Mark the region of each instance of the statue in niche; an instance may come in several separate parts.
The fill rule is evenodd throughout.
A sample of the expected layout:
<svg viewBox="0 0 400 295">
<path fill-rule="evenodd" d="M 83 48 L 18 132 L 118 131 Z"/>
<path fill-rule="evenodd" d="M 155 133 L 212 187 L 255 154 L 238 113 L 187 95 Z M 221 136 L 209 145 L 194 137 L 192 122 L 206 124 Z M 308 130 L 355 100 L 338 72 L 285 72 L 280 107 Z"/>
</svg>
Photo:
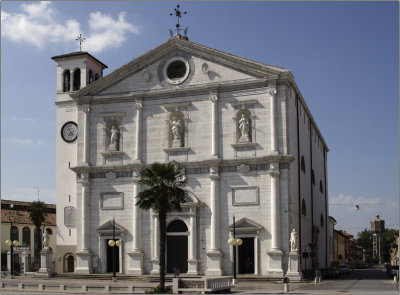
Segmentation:
<svg viewBox="0 0 400 295">
<path fill-rule="evenodd" d="M 293 252 L 297 252 L 298 250 L 298 236 L 296 230 L 295 232 L 295 228 L 294 227 L 291 233 L 290 240 L 290 251 Z"/>
<path fill-rule="evenodd" d="M 242 114 L 242 115 L 238 123 L 239 123 L 239 129 L 241 133 L 241 135 L 239 139 L 239 143 L 251 142 L 250 141 L 249 132 L 250 128 L 250 124 L 249 119 L 244 115 L 246 114 Z"/>
<path fill-rule="evenodd" d="M 110 143 L 108 149 L 108 151 L 118 151 L 119 149 L 119 131 L 113 124 L 109 130 L 110 134 Z"/>
<path fill-rule="evenodd" d="M 172 146 L 175 147 L 180 147 L 182 146 L 181 129 L 182 125 L 180 120 L 176 117 L 174 117 L 170 122 L 172 137 L 173 135 Z"/>
</svg>

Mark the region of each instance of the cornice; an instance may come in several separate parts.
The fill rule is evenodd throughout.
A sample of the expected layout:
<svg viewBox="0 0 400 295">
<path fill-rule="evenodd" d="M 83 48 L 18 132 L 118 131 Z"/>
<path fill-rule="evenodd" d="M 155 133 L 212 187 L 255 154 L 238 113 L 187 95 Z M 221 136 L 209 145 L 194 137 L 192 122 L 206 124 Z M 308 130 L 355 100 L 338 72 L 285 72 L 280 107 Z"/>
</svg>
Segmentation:
<svg viewBox="0 0 400 295">
<path fill-rule="evenodd" d="M 220 167 L 225 166 L 238 166 L 244 164 L 265 164 L 274 162 L 277 163 L 290 163 L 294 161 L 294 156 L 290 155 L 271 155 L 267 156 L 254 158 L 226 159 L 209 159 L 201 161 L 185 162 L 177 162 L 179 168 L 206 168 L 216 166 Z M 76 173 L 85 173 L 108 172 L 120 172 L 129 171 L 140 170 L 145 167 L 148 167 L 152 164 L 134 163 L 136 164 L 131 164 L 115 166 L 77 166 L 69 168 Z"/>
</svg>

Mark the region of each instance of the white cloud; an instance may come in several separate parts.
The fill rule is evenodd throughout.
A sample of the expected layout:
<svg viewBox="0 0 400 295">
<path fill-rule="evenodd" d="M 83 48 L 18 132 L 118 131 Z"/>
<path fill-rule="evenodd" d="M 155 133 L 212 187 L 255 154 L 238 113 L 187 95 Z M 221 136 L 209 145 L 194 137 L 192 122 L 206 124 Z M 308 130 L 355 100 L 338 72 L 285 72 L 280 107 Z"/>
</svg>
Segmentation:
<svg viewBox="0 0 400 295">
<path fill-rule="evenodd" d="M 1 12 L 2 31 L 2 36 L 15 42 L 26 43 L 33 45 L 38 48 L 43 49 L 48 43 L 56 44 L 70 41 L 74 41 L 75 37 L 80 30 L 80 25 L 77 21 L 72 19 L 67 21 L 66 24 L 59 23 L 56 18 L 56 11 L 51 6 L 51 2 L 37 2 L 29 4 L 23 3 L 20 7 L 23 13 L 19 13 L 11 14 L 5 11 Z"/>
<path fill-rule="evenodd" d="M 52 7 L 53 3 L 44 1 L 43 2 L 27 3 L 23 3 L 20 7 L 21 13 L 10 13 L 6 11 L 1 11 L 2 36 L 14 42 L 27 43 L 42 49 L 49 44 L 77 45 L 75 38 L 81 33 L 81 25 L 76 19 L 69 19 L 64 23 L 61 22 L 56 9 Z M 89 14 L 89 32 L 82 49 L 93 52 L 99 52 L 108 48 L 119 47 L 126 39 L 126 33 L 140 34 L 140 28 L 126 21 L 124 12 L 120 13 L 117 19 L 113 19 L 112 16 L 98 12 Z"/>
<path fill-rule="evenodd" d="M 22 139 L 14 137 L 12 138 L 5 139 L 7 140 L 5 141 L 15 144 L 25 146 L 40 146 L 49 145 L 44 142 L 44 141 L 40 139 L 36 140 L 28 139 Z"/>
<path fill-rule="evenodd" d="M 104 14 L 100 12 L 90 13 L 89 20 L 89 26 L 91 33 L 89 37 L 85 40 L 84 46 L 85 50 L 92 52 L 98 52 L 110 47 L 119 47 L 126 39 L 126 33 L 129 32 L 136 34 L 140 34 L 140 27 L 137 27 L 129 23 L 125 20 L 126 13 L 122 12 L 119 15 L 117 20 L 114 20 L 110 15 Z"/>
</svg>

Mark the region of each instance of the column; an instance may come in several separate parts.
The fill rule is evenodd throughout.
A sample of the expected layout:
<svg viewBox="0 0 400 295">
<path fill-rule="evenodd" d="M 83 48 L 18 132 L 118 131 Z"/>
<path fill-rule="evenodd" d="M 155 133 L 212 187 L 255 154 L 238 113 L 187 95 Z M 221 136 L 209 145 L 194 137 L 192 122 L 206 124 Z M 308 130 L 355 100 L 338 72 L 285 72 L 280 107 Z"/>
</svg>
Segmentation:
<svg viewBox="0 0 400 295">
<path fill-rule="evenodd" d="M 141 139 L 142 117 L 142 108 L 143 110 L 142 100 L 137 100 L 136 103 L 136 123 L 135 150 L 135 161 L 141 162 Z"/>
<path fill-rule="evenodd" d="M 211 181 L 211 217 L 210 232 L 210 249 L 207 253 L 207 269 L 205 274 L 209 276 L 218 276 L 222 275 L 221 262 L 222 254 L 220 250 L 220 204 L 219 187 L 219 183 L 220 177 L 218 173 L 218 166 L 210 167 L 210 172 L 209 176 Z"/>
<path fill-rule="evenodd" d="M 127 273 L 140 275 L 144 274 L 143 261 L 144 254 L 142 250 L 142 240 L 141 213 L 141 209 L 135 205 L 137 200 L 136 196 L 137 196 L 140 191 L 139 174 L 137 171 L 134 171 L 133 180 L 133 210 L 132 214 L 133 222 L 133 247 L 132 251 L 127 254 L 130 256 L 130 263 L 128 268 Z"/>
<path fill-rule="evenodd" d="M 77 253 L 77 267 L 75 270 L 76 273 L 91 273 L 92 269 L 90 245 L 90 232 L 89 228 L 90 224 L 90 186 L 89 177 L 88 173 L 82 173 L 81 177 L 83 177 L 78 181 L 81 185 L 81 246 Z"/>
<path fill-rule="evenodd" d="M 274 154 L 278 154 L 277 140 L 276 123 L 276 96 L 277 92 L 276 89 L 272 89 L 267 92 L 271 95 L 271 101 L 270 116 L 271 136 L 270 141 L 271 139 L 271 153 Z"/>
<path fill-rule="evenodd" d="M 151 261 L 152 263 L 152 269 L 150 273 L 151 274 L 159 274 L 159 255 L 158 257 L 159 251 L 159 228 L 158 215 L 154 215 L 153 222 L 153 236 L 152 251 L 152 255 L 153 257 Z M 154 214 L 153 210 L 151 214 Z"/>
<path fill-rule="evenodd" d="M 269 267 L 268 271 L 270 276 L 283 276 L 282 262 L 281 239 L 280 209 L 280 192 L 279 188 L 280 184 L 279 162 L 272 162 L 270 167 L 271 167 L 269 172 L 271 181 L 270 180 L 271 203 L 271 207 L 270 211 L 271 217 L 271 245 L 270 249 L 268 253 L 269 257 Z"/>
<path fill-rule="evenodd" d="M 84 133 L 83 160 L 83 164 L 85 165 L 89 165 L 89 149 L 90 151 L 89 142 L 89 121 L 90 113 L 89 115 L 90 109 L 90 107 L 87 107 L 83 109 L 84 115 L 84 123 L 85 128 Z"/>
<path fill-rule="evenodd" d="M 211 109 L 212 116 L 212 120 L 211 124 L 212 128 L 211 133 L 212 135 L 211 140 L 212 138 L 211 151 L 211 157 L 214 158 L 218 158 L 218 95 L 216 92 L 210 91 L 210 100 L 212 104 Z"/>
<path fill-rule="evenodd" d="M 188 270 L 187 274 L 192 274 L 196 275 L 198 274 L 197 269 L 197 234 L 196 227 L 197 229 L 196 222 L 196 218 L 197 218 L 196 214 L 195 209 L 191 208 L 190 211 L 190 236 L 189 249 Z"/>
</svg>

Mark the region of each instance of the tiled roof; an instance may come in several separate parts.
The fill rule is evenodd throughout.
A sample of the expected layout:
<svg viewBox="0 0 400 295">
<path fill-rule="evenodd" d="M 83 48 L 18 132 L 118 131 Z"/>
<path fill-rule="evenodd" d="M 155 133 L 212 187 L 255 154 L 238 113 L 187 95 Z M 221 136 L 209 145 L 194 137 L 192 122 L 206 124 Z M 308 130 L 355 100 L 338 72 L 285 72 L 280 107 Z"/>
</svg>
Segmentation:
<svg viewBox="0 0 400 295">
<path fill-rule="evenodd" d="M 10 222 L 22 224 L 32 224 L 32 223 L 29 217 L 29 213 L 28 209 L 32 202 L 27 202 L 7 200 L 1 200 L 1 222 L 4 223 L 10 223 Z M 42 225 L 51 225 L 56 226 L 56 206 L 53 204 L 46 204 L 48 209 L 45 217 L 45 221 Z M 13 209 L 9 207 L 10 203 L 14 205 Z"/>
</svg>

